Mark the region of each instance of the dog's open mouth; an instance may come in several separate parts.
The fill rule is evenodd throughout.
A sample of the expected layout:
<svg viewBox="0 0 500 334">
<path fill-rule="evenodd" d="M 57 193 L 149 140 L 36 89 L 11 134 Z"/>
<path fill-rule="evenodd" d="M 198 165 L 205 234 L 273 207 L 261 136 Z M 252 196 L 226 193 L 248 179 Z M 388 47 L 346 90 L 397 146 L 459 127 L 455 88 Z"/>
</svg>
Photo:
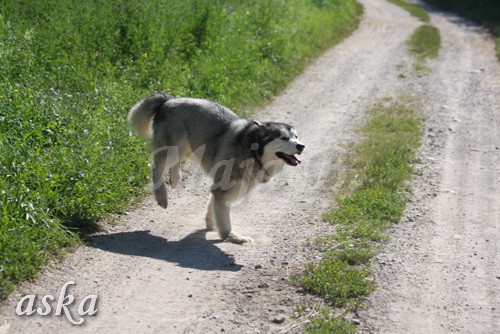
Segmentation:
<svg viewBox="0 0 500 334">
<path fill-rule="evenodd" d="M 276 156 L 285 161 L 288 165 L 292 166 L 296 166 L 301 163 L 301 159 L 300 161 L 295 155 L 289 155 L 282 152 L 278 152 L 277 151 Z"/>
</svg>

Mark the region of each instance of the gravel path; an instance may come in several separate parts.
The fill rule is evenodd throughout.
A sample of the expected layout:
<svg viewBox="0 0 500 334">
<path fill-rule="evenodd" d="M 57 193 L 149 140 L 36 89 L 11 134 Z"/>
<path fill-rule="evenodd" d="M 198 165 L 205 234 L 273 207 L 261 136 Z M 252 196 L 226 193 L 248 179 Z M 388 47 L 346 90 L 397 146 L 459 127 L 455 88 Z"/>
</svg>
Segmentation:
<svg viewBox="0 0 500 334">
<path fill-rule="evenodd" d="M 209 184 L 197 167 L 188 168 L 178 189 L 172 192 L 168 210 L 160 209 L 149 195 L 137 209 L 119 218 L 117 224 L 105 224 L 103 232 L 93 236 L 89 245 L 81 246 L 61 263 L 43 273 L 36 282 L 23 285 L 0 310 L 0 333 L 128 333 L 299 333 L 302 325 L 291 318 L 296 305 L 322 303 L 315 297 L 302 293 L 290 284 L 290 274 L 299 273 L 315 254 L 303 245 L 306 240 L 331 229 L 318 221 L 331 200 L 326 179 L 340 168 L 339 157 L 346 142 L 354 137 L 354 129 L 364 117 L 363 112 L 376 99 L 390 95 L 414 84 L 400 78 L 398 65 L 407 58 L 404 42 L 420 23 L 404 11 L 382 0 L 362 0 L 365 16 L 358 30 L 342 43 L 322 56 L 288 87 L 286 91 L 255 117 L 261 120 L 277 120 L 294 124 L 306 146 L 301 165 L 287 170 L 268 185 L 256 190 L 233 211 L 234 230 L 257 240 L 254 246 L 240 246 L 219 241 L 216 233 L 203 231 Z M 433 19 L 444 35 L 444 56 L 435 63 L 431 75 L 417 80 L 417 87 L 429 96 L 430 119 L 424 154 L 423 179 L 417 187 L 416 198 L 405 221 L 394 232 L 395 238 L 380 257 L 381 268 L 378 272 L 381 288 L 371 299 L 373 308 L 362 316 L 361 330 L 391 333 L 413 332 L 432 333 L 448 332 L 442 329 L 478 328 L 493 333 L 498 323 L 499 270 L 498 243 L 499 210 L 498 113 L 493 87 L 498 94 L 498 68 L 488 39 L 475 28 L 453 18 L 435 12 Z M 58 295 L 63 284 L 71 280 L 77 283 L 68 290 L 78 302 L 91 293 L 98 295 L 98 314 L 85 318 L 84 325 L 74 326 L 63 316 L 16 316 L 14 307 L 24 294 Z M 78 304 L 71 307 L 75 317 Z"/>
<path fill-rule="evenodd" d="M 425 7 L 431 14 L 432 22 L 442 34 L 442 50 L 440 58 L 431 64 L 433 70 L 429 75 L 417 80 L 416 86 L 421 92 L 427 113 L 426 137 L 422 151 L 421 177 L 416 182 L 414 199 L 408 208 L 405 220 L 394 228 L 391 241 L 380 255 L 376 264 L 379 288 L 370 298 L 371 306 L 362 316 L 367 325 L 363 332 L 379 333 L 500 333 L 500 66 L 495 57 L 493 40 L 479 27 L 458 17 Z"/>
</svg>

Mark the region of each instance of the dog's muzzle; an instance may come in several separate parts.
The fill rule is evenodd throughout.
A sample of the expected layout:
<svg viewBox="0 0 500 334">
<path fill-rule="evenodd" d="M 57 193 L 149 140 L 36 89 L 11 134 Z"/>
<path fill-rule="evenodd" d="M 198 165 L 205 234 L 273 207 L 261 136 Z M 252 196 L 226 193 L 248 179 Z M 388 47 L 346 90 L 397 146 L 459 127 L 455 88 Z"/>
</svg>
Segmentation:
<svg viewBox="0 0 500 334">
<path fill-rule="evenodd" d="M 278 152 L 277 151 L 276 156 L 281 159 L 287 164 L 291 166 L 296 166 L 301 163 L 301 160 L 297 157 L 294 155 L 292 155 L 286 154 L 282 152 Z M 298 143 L 297 148 L 299 156 L 303 151 L 305 147 L 304 145 L 299 145 Z"/>
</svg>

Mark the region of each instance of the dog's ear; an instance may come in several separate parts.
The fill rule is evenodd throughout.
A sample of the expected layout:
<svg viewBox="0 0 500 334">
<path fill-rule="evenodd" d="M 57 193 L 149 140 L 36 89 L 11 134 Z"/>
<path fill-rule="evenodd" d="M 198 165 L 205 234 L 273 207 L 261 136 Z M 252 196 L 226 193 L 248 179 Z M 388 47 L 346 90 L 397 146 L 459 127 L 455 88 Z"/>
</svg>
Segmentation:
<svg viewBox="0 0 500 334">
<path fill-rule="evenodd" d="M 267 130 L 267 125 L 264 123 L 263 123 L 255 120 L 253 121 L 259 128 L 260 132 L 262 135 L 266 134 L 268 129 Z"/>
</svg>

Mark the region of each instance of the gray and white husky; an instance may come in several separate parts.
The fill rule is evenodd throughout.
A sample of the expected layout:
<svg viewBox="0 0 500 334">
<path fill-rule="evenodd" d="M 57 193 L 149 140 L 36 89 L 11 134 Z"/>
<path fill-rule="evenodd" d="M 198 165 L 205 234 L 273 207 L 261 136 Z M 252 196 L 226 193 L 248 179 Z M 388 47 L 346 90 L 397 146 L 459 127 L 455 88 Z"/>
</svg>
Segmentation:
<svg viewBox="0 0 500 334">
<path fill-rule="evenodd" d="M 189 157 L 200 163 L 203 169 L 213 180 L 211 191 L 212 195 L 206 216 L 206 228 L 213 231 L 215 223 L 222 238 L 228 241 L 240 244 L 253 241 L 249 238 L 238 234 L 232 231 L 230 217 L 231 204 L 240 199 L 258 184 L 267 182 L 282 169 L 284 165 L 296 166 L 301 162 L 296 155 L 301 154 L 306 146 L 299 141 L 296 130 L 287 124 L 272 122 L 260 122 L 239 117 L 226 107 L 208 100 L 191 98 L 176 98 L 161 92 L 147 97 L 134 106 L 129 112 L 128 119 L 137 134 L 152 140 L 152 154 L 153 160 L 152 173 L 155 198 L 160 206 L 167 208 L 167 191 L 163 176 L 166 169 L 170 170 L 170 186 L 175 189 L 181 178 L 181 161 Z"/>
</svg>

